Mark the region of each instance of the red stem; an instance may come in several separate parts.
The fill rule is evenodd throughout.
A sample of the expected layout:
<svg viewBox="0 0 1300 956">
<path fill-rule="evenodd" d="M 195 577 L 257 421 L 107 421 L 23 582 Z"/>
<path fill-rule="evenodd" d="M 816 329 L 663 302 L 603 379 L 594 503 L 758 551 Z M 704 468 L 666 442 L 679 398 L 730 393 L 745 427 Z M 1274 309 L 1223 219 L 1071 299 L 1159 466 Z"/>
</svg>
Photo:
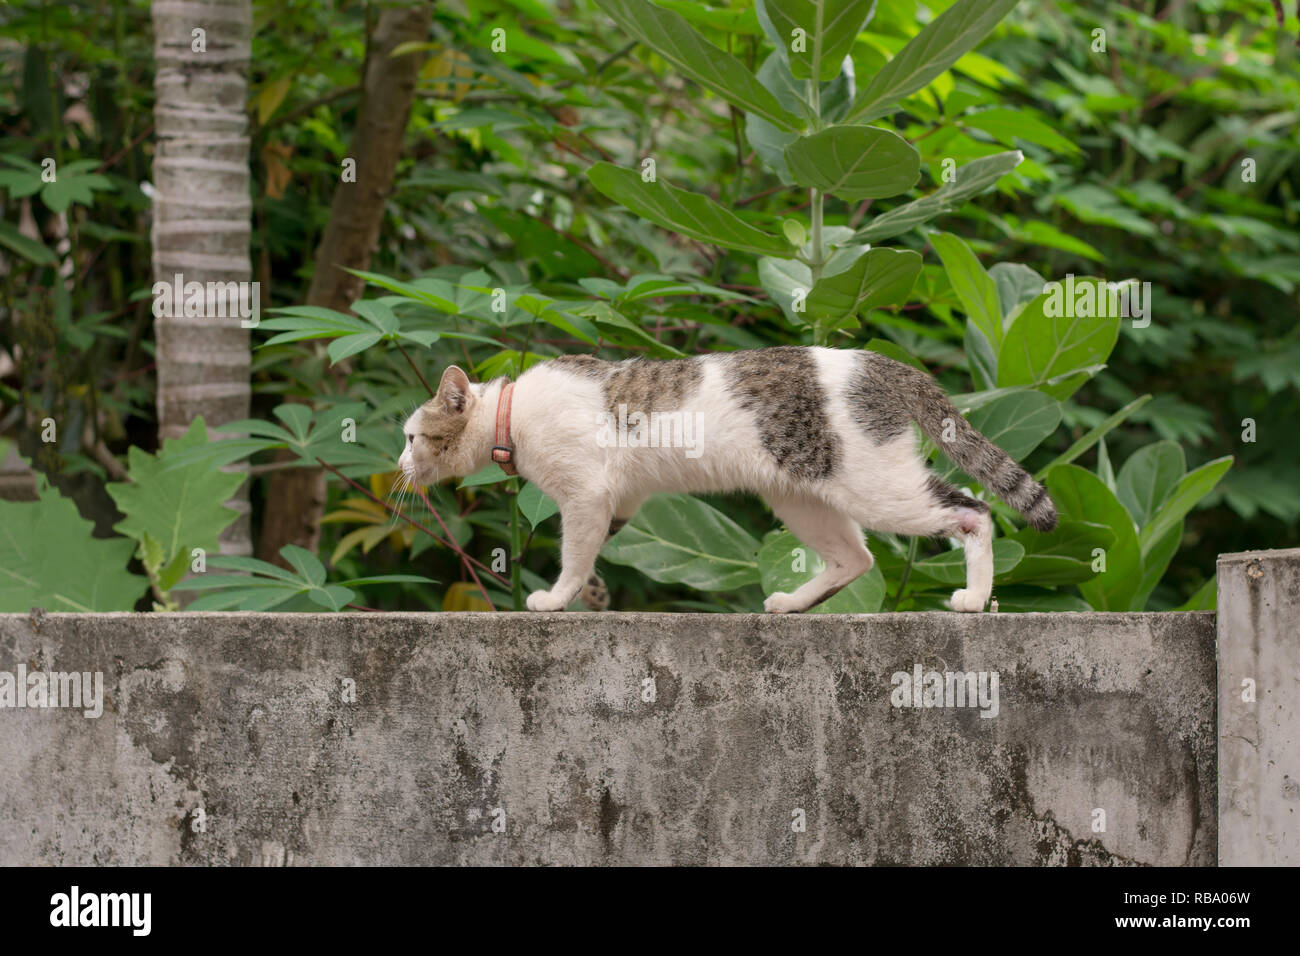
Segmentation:
<svg viewBox="0 0 1300 956">
<path fill-rule="evenodd" d="M 464 560 L 477 565 L 486 572 L 493 575 L 502 585 L 508 585 L 509 581 L 463 551 L 453 539 L 446 540 L 399 510 L 382 501 L 361 485 L 341 473 L 338 469 L 318 457 L 315 460 L 322 466 L 336 475 L 349 485 L 383 508 L 389 513 L 406 521 L 414 527 L 429 535 L 441 544 L 456 553 Z"/>
</svg>

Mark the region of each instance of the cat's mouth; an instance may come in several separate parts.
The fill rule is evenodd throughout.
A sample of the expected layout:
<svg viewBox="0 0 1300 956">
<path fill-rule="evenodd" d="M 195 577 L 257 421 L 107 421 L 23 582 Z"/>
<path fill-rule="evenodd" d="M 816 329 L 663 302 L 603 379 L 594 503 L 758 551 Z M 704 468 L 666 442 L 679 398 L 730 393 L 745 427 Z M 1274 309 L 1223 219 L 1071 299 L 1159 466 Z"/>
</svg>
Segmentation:
<svg viewBox="0 0 1300 956">
<path fill-rule="evenodd" d="M 437 484 L 443 479 L 437 468 L 423 468 L 414 462 L 407 464 L 399 464 L 399 472 L 403 481 L 410 487 L 421 487 Z"/>
</svg>

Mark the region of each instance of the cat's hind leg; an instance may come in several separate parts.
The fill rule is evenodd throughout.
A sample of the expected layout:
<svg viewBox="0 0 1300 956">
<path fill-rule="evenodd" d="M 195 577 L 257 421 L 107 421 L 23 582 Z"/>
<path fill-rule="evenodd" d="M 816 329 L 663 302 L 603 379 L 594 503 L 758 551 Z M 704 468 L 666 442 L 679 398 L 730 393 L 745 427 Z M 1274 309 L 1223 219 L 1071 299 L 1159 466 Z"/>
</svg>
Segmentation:
<svg viewBox="0 0 1300 956">
<path fill-rule="evenodd" d="M 982 611 L 992 594 L 993 568 L 992 546 L 993 532 L 991 515 L 987 504 L 971 497 L 934 475 L 929 473 L 919 499 L 902 503 L 891 518 L 869 522 L 875 530 L 911 535 L 955 537 L 963 543 L 967 576 L 966 587 L 953 592 L 950 603 L 953 610 L 964 612 Z"/>
<path fill-rule="evenodd" d="M 953 592 L 950 605 L 956 612 L 981 612 L 991 598 L 993 574 L 992 533 L 992 521 L 989 511 L 962 508 L 956 513 L 954 523 L 963 543 L 967 575 L 967 587 Z"/>
<path fill-rule="evenodd" d="M 950 602 L 952 610 L 962 612 L 981 612 L 991 598 L 993 578 L 993 561 L 992 548 L 993 532 L 991 514 L 987 504 L 972 498 L 936 476 L 931 476 L 926 486 L 942 507 L 944 523 L 940 526 L 939 532 L 962 540 L 966 563 L 967 587 L 953 592 Z"/>
<path fill-rule="evenodd" d="M 820 573 L 791 593 L 777 592 L 765 599 L 764 608 L 769 613 L 791 613 L 804 611 L 831 597 L 873 566 L 874 561 L 864 542 L 861 526 L 820 499 L 810 498 L 768 499 L 774 511 L 796 538 L 816 551 L 827 565 Z"/>
</svg>

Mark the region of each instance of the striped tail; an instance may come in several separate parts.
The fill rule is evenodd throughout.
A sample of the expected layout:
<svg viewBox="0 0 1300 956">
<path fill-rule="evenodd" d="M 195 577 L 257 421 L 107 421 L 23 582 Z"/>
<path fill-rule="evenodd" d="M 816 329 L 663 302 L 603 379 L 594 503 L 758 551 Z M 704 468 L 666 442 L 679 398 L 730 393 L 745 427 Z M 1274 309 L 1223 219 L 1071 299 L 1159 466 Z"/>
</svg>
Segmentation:
<svg viewBox="0 0 1300 956">
<path fill-rule="evenodd" d="M 1037 482 L 1004 451 L 968 423 L 933 379 L 918 372 L 915 387 L 906 390 L 914 420 L 950 459 L 1022 515 L 1030 526 L 1041 532 L 1052 531 L 1057 525 L 1057 511 L 1045 488 Z"/>
</svg>

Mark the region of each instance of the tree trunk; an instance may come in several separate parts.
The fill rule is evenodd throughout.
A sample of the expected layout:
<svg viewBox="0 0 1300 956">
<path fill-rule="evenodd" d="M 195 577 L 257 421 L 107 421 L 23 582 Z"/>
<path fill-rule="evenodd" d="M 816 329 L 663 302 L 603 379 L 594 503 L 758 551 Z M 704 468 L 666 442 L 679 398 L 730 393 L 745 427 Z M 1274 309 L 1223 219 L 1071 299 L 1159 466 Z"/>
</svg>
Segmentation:
<svg viewBox="0 0 1300 956">
<path fill-rule="evenodd" d="M 251 278 L 250 244 L 251 224 L 247 83 L 252 25 L 251 0 L 154 0 L 151 8 L 154 32 L 157 149 L 153 164 L 154 212 L 152 235 L 154 280 L 172 284 L 179 274 L 185 282 L 248 282 Z M 215 317 L 216 303 L 210 296 L 201 316 L 165 314 L 155 319 L 159 439 L 181 436 L 194 418 L 202 414 L 212 438 L 230 437 L 215 427 L 250 415 L 250 337 L 239 316 Z M 220 537 L 223 554 L 251 554 L 247 481 L 227 504 L 241 515 Z M 245 464 L 229 469 L 247 471 Z"/>
<path fill-rule="evenodd" d="M 377 250 L 386 199 L 390 194 L 424 55 L 418 53 L 391 59 L 389 53 L 401 43 L 426 41 L 431 24 L 431 4 L 412 8 L 383 9 L 371 39 L 363 84 L 363 95 L 348 156 L 355 161 L 355 182 L 340 182 L 333 195 L 330 217 L 315 256 L 316 265 L 306 303 L 346 311 L 362 294 L 365 283 L 342 268 L 368 269 L 372 254 Z M 277 561 L 280 549 L 291 542 L 314 552 L 319 547 L 320 523 L 326 500 L 326 473 L 319 469 L 291 469 L 271 473 L 258 552 L 263 560 Z"/>
</svg>

